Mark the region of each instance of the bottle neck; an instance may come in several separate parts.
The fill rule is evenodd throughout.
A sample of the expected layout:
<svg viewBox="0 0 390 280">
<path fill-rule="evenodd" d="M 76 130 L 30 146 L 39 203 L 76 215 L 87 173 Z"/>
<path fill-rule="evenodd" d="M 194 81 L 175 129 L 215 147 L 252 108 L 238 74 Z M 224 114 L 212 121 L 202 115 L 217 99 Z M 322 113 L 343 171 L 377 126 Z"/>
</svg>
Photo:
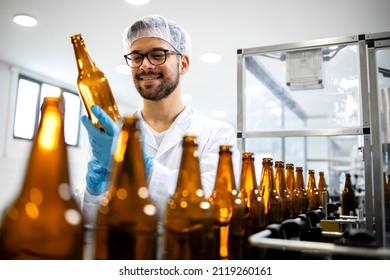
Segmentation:
<svg viewBox="0 0 390 280">
<path fill-rule="evenodd" d="M 347 190 L 352 191 L 352 185 L 350 176 L 346 176 L 345 181 L 344 189 Z"/>
<path fill-rule="evenodd" d="M 180 168 L 179 171 L 177 184 L 176 191 L 178 193 L 183 193 L 185 190 L 191 193 L 195 193 L 202 189 L 201 181 L 200 177 L 199 160 L 197 156 L 197 145 L 194 143 L 183 143 L 183 150 Z"/>
<path fill-rule="evenodd" d="M 304 191 L 305 190 L 304 185 L 303 175 L 302 171 L 296 171 L 296 184 L 295 184 L 297 188 L 301 191 Z"/>
<path fill-rule="evenodd" d="M 42 109 L 42 116 L 37 134 L 34 140 L 32 149 L 28 163 L 24 184 L 24 191 L 35 188 L 49 192 L 54 192 L 58 194 L 59 187 L 64 184 L 69 184 L 69 180 L 66 145 L 64 139 L 63 113 L 61 111 L 59 107 L 59 101 L 53 98 L 49 100 L 45 100 Z"/>
<path fill-rule="evenodd" d="M 316 189 L 316 184 L 315 180 L 314 173 L 309 173 L 308 177 L 307 188 L 308 191 L 312 191 L 312 190 Z"/>
<path fill-rule="evenodd" d="M 230 193 L 231 192 L 236 189 L 235 181 L 234 176 L 233 169 L 231 152 L 229 151 L 224 151 L 219 153 L 219 160 L 217 170 L 216 179 L 221 178 L 226 186 L 226 187 Z"/>
<path fill-rule="evenodd" d="M 145 173 L 142 152 L 140 134 L 136 126 L 136 120 L 133 116 L 123 117 L 123 124 L 121 132 L 118 137 L 117 143 L 113 158 L 113 165 L 112 192 L 116 190 L 119 186 L 129 192 L 136 193 L 139 188 L 146 188 Z M 138 196 L 132 196 L 137 198 Z"/>
<path fill-rule="evenodd" d="M 279 193 L 286 190 L 286 185 L 285 172 L 283 167 L 277 167 L 275 170 L 275 186 L 277 190 Z"/>
<path fill-rule="evenodd" d="M 294 171 L 291 169 L 286 169 L 286 182 L 287 188 L 288 188 L 290 192 L 294 191 L 295 187 L 295 180 Z"/>
<path fill-rule="evenodd" d="M 326 187 L 326 185 L 324 175 L 321 175 L 320 173 L 318 180 L 318 184 L 319 188 L 325 189 Z"/>
<path fill-rule="evenodd" d="M 263 193 L 266 192 L 268 192 L 274 189 L 275 187 L 274 179 L 274 175 L 272 165 L 268 164 L 263 165 L 261 179 L 261 186 Z"/>
<path fill-rule="evenodd" d="M 83 73 L 81 72 L 86 71 L 90 72 L 97 68 L 88 49 L 80 35 L 74 35 L 76 36 L 72 36 L 72 41 L 73 45 L 79 73 Z"/>
<path fill-rule="evenodd" d="M 253 160 L 250 158 L 243 158 L 242 165 L 242 171 L 240 183 L 240 188 L 241 190 L 245 190 L 247 194 L 248 194 L 253 191 L 257 184 L 256 185 L 256 180 L 254 164 Z"/>
</svg>

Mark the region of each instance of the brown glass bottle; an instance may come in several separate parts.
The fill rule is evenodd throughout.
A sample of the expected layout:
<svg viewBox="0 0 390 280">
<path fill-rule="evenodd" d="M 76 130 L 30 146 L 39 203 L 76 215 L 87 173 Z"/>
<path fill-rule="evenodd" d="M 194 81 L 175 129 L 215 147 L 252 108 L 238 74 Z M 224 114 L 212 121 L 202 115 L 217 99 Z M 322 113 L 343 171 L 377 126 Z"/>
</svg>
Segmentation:
<svg viewBox="0 0 390 280">
<path fill-rule="evenodd" d="M 232 216 L 230 221 L 229 232 L 228 249 L 229 255 L 229 259 L 234 260 L 238 260 L 243 259 L 244 255 L 245 234 L 246 228 L 245 212 L 246 208 L 245 204 L 245 200 L 241 198 L 241 194 L 238 190 L 233 188 L 232 193 L 233 207 L 233 211 Z"/>
<path fill-rule="evenodd" d="M 320 206 L 323 206 L 322 202 L 323 192 L 327 193 L 326 194 L 326 203 L 329 203 L 329 192 L 328 192 L 325 178 L 324 173 L 323 171 L 319 171 L 318 183 L 318 187 L 317 188 L 319 193 L 320 199 Z"/>
<path fill-rule="evenodd" d="M 64 101 L 62 97 L 56 98 L 45 98 L 41 109 L 42 115 L 37 134 L 34 139 L 26 170 L 22 189 L 15 201 L 7 210 L 2 221 L 2 233 L 0 245 L 3 259 L 53 259 L 57 260 L 74 259 L 83 259 L 83 224 L 81 212 L 73 199 L 69 183 L 68 162 L 66 146 L 64 138 Z"/>
<path fill-rule="evenodd" d="M 300 194 L 301 208 L 301 214 L 305 214 L 309 209 L 309 200 L 307 191 L 305 187 L 304 179 L 303 174 L 303 168 L 301 167 L 296 167 L 295 170 L 295 185 L 297 189 L 298 189 Z"/>
<path fill-rule="evenodd" d="M 183 150 L 176 188 L 175 192 L 172 197 L 168 200 L 165 216 L 164 237 L 164 247 L 163 258 L 172 260 L 201 259 L 219 259 L 219 228 L 217 232 L 215 225 L 218 224 L 218 215 L 215 208 L 204 195 L 201 183 L 198 153 L 198 147 L 195 135 L 188 135 L 183 137 Z"/>
<path fill-rule="evenodd" d="M 77 34 L 70 37 L 73 45 L 78 69 L 77 88 L 78 86 L 79 93 L 89 117 L 94 125 L 102 129 L 101 126 L 91 110 L 91 105 L 98 105 L 115 121 L 120 118 L 119 111 L 107 79 L 105 75 L 96 65 L 85 43 L 81 34 Z"/>
<path fill-rule="evenodd" d="M 267 225 L 278 223 L 282 223 L 282 210 L 281 199 L 275 185 L 274 179 L 273 162 L 272 158 L 262 158 L 262 171 L 259 189 L 262 190 L 262 195 L 264 202 L 265 207 L 266 221 Z"/>
<path fill-rule="evenodd" d="M 295 184 L 295 180 L 294 165 L 291 163 L 287 163 L 285 169 L 286 185 L 288 189 L 290 192 L 292 200 L 292 218 L 296 218 L 300 213 L 301 215 L 301 205 L 299 189 L 297 188 Z"/>
<path fill-rule="evenodd" d="M 245 220 L 246 225 L 245 236 L 245 246 L 244 259 L 252 259 L 257 258 L 259 252 L 249 244 L 248 237 L 264 229 L 266 225 L 265 214 L 265 205 L 263 200 L 258 189 L 256 178 L 255 167 L 254 162 L 255 158 L 253 153 L 249 152 L 243 152 L 242 157 L 242 161 L 240 183 L 239 192 L 242 198 L 245 198 L 246 212 Z"/>
<path fill-rule="evenodd" d="M 279 194 L 281 199 L 282 220 L 291 219 L 292 217 L 292 198 L 286 184 L 285 170 L 283 161 L 275 161 L 275 187 Z"/>
<path fill-rule="evenodd" d="M 316 210 L 319 208 L 320 202 L 320 198 L 315 179 L 315 172 L 313 169 L 309 169 L 311 170 L 308 170 L 307 187 L 307 191 L 309 200 L 309 210 Z"/>
<path fill-rule="evenodd" d="M 345 181 L 343 190 L 341 196 L 341 203 L 342 215 L 355 215 L 356 203 L 355 193 L 352 187 L 351 178 L 349 173 L 345 173 Z"/>
<path fill-rule="evenodd" d="M 228 259 L 243 259 L 243 250 L 245 234 L 245 201 L 239 198 L 239 194 L 236 185 L 236 181 L 234 175 L 232 159 L 232 153 L 230 145 L 221 145 L 220 148 L 220 152 L 219 163 L 217 169 L 217 173 L 216 178 L 221 178 L 224 180 L 226 187 L 229 192 L 231 196 L 232 204 L 232 215 L 229 223 L 228 248 Z"/>
<path fill-rule="evenodd" d="M 137 119 L 133 116 L 127 116 L 123 118 L 123 125 L 121 130 L 113 157 L 113 170 L 111 184 L 109 191 L 103 200 L 97 216 L 96 227 L 95 252 L 95 259 L 106 259 L 119 260 L 117 259 L 137 260 L 156 259 L 157 225 L 157 219 L 156 208 L 148 193 L 146 185 L 141 143 L 141 138 L 139 130 L 137 128 Z"/>
<path fill-rule="evenodd" d="M 235 186 L 232 162 L 231 157 L 232 152 L 230 150 L 232 146 L 226 145 L 221 145 L 219 152 L 219 160 L 218 164 L 215 184 L 213 192 L 209 199 L 212 204 L 215 205 L 218 212 L 218 216 L 220 228 L 220 234 L 219 255 L 220 259 L 228 259 L 229 255 L 228 247 L 229 241 L 229 237 L 230 223 L 233 213 L 233 200 L 232 191 Z"/>
</svg>

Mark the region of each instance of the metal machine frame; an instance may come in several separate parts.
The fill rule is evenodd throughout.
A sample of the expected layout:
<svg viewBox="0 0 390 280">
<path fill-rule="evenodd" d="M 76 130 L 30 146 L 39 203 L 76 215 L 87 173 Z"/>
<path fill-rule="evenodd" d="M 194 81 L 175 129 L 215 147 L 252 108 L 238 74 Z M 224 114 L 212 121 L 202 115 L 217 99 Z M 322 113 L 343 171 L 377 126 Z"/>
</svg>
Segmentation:
<svg viewBox="0 0 390 280">
<path fill-rule="evenodd" d="M 246 149 L 246 140 L 250 138 L 275 137 L 339 136 L 346 135 L 361 135 L 363 139 L 363 151 L 365 188 L 366 228 L 375 234 L 376 239 L 381 246 L 386 247 L 385 215 L 384 206 L 384 188 L 381 138 L 379 137 L 381 125 L 379 113 L 379 99 L 378 94 L 376 50 L 390 47 L 390 31 L 382 33 L 357 35 L 308 41 L 296 43 L 241 49 L 237 50 L 237 112 L 238 116 L 237 125 L 238 146 L 241 152 Z M 245 102 L 244 98 L 245 82 L 245 57 L 264 53 L 302 50 L 317 47 L 331 46 L 337 44 L 345 44 L 356 45 L 359 65 L 359 84 L 362 108 L 361 114 L 362 118 L 361 126 L 344 128 L 305 129 L 248 131 L 246 127 Z M 260 71 L 257 75 L 263 75 Z"/>
</svg>

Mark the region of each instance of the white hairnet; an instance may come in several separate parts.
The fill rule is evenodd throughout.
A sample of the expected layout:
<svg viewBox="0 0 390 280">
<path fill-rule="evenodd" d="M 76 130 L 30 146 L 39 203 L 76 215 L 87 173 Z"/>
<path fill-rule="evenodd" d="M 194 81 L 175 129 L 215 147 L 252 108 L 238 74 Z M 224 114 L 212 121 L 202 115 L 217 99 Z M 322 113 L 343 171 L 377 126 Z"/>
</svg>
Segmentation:
<svg viewBox="0 0 390 280">
<path fill-rule="evenodd" d="M 159 15 L 151 15 L 139 19 L 131 25 L 124 30 L 123 37 L 123 41 L 126 53 L 130 53 L 130 48 L 133 42 L 141 38 L 150 37 L 160 38 L 164 40 L 173 46 L 176 50 L 182 54 L 186 54 L 190 56 L 191 52 L 191 39 L 188 33 L 184 29 L 174 22 L 163 17 Z"/>
</svg>

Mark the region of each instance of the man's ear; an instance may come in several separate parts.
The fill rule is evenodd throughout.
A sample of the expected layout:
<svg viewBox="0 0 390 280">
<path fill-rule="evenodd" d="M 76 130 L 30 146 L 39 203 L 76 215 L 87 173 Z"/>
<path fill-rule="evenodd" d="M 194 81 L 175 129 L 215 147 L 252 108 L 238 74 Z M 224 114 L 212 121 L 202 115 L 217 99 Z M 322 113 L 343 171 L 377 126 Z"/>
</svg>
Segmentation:
<svg viewBox="0 0 390 280">
<path fill-rule="evenodd" d="M 183 75 L 188 71 L 190 62 L 189 56 L 187 54 L 183 54 L 181 60 L 181 67 L 180 74 Z"/>
</svg>

